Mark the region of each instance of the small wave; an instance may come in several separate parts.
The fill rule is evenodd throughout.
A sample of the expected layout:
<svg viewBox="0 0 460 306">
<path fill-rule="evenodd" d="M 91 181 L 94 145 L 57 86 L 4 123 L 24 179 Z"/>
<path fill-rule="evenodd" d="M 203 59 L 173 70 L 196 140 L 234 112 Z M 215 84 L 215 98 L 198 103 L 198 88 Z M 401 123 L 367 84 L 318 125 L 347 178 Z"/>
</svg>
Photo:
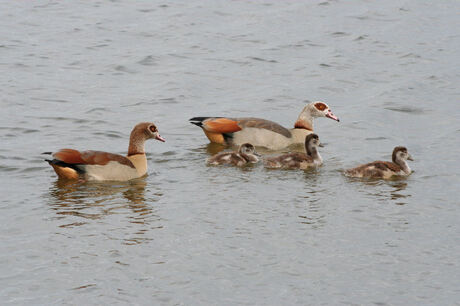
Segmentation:
<svg viewBox="0 0 460 306">
<path fill-rule="evenodd" d="M 118 65 L 113 68 L 117 71 L 133 74 L 137 72 L 135 71 L 130 69 L 122 65 Z"/>
<path fill-rule="evenodd" d="M 0 165 L 0 172 L 11 172 L 19 170 L 19 168 L 15 167 Z"/>
<path fill-rule="evenodd" d="M 157 59 L 151 55 L 148 55 L 141 60 L 137 62 L 138 64 L 147 66 L 151 66 L 156 65 L 156 61 Z"/>
<path fill-rule="evenodd" d="M 269 60 L 258 57 L 248 57 L 253 60 L 265 62 L 272 63 L 278 63 L 278 61 L 274 60 Z"/>
<path fill-rule="evenodd" d="M 335 32 L 331 34 L 331 36 L 338 37 L 348 36 L 351 35 L 345 32 Z"/>
<path fill-rule="evenodd" d="M 407 113 L 418 114 L 422 114 L 426 112 L 423 109 L 409 106 L 402 106 L 400 107 L 385 107 L 385 109 L 392 111 Z"/>
</svg>

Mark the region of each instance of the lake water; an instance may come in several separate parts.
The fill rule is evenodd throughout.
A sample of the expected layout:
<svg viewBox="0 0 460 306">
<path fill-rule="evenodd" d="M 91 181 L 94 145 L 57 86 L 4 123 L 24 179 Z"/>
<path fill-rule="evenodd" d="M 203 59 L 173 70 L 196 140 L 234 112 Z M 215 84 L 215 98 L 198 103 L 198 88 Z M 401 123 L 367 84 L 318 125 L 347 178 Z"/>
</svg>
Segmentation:
<svg viewBox="0 0 460 306">
<path fill-rule="evenodd" d="M 166 305 L 460 305 L 460 202 L 457 193 L 460 183 L 459 32 L 459 1 L 145 1 L 1 1 L 0 6 L 0 141 L 0 298 L 3 305 L 99 305 L 103 304 Z M 270 119 L 290 128 L 306 101 L 324 100 L 341 120 L 316 119 L 315 128 L 325 146 L 320 150 L 325 164 L 315 171 L 272 171 L 259 165 L 245 168 L 207 167 L 204 162 L 214 151 L 200 129 L 187 122 L 193 116 L 252 116 Z M 126 153 L 131 127 L 142 121 L 154 121 L 167 142 L 148 141 L 149 176 L 127 183 L 60 183 L 40 153 L 66 147 Z M 414 172 L 408 179 L 388 181 L 362 181 L 343 177 L 341 170 L 372 160 L 389 160 L 395 145 L 407 146 L 415 161 L 409 163 Z"/>
</svg>

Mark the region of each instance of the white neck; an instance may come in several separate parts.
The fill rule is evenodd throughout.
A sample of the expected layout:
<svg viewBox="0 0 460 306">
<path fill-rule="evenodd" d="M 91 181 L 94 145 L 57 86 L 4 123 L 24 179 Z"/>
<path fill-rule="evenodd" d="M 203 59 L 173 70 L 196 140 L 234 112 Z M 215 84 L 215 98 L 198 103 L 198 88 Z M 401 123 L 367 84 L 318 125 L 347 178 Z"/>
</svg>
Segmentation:
<svg viewBox="0 0 460 306">
<path fill-rule="evenodd" d="M 306 129 L 300 128 L 292 128 L 294 129 L 290 129 L 292 139 L 292 143 L 304 143 L 305 141 L 305 137 L 313 132 L 311 131 Z"/>
<path fill-rule="evenodd" d="M 308 111 L 303 111 L 299 116 L 295 124 L 295 128 L 301 128 L 306 129 L 310 131 L 313 131 L 313 117 L 312 117 L 310 112 Z"/>
<path fill-rule="evenodd" d="M 407 161 L 405 160 L 398 159 L 397 162 L 398 164 L 401 168 L 406 174 L 410 174 L 411 172 L 411 170 L 407 163 Z"/>
<path fill-rule="evenodd" d="M 258 157 L 254 154 L 252 154 L 240 153 L 241 156 L 248 162 L 253 163 L 257 163 L 259 161 Z"/>
<path fill-rule="evenodd" d="M 319 153 L 319 152 L 316 147 L 314 147 L 309 150 L 310 152 L 307 151 L 307 155 L 311 156 L 312 157 L 315 164 L 320 164 L 322 163 L 322 159 Z"/>
</svg>

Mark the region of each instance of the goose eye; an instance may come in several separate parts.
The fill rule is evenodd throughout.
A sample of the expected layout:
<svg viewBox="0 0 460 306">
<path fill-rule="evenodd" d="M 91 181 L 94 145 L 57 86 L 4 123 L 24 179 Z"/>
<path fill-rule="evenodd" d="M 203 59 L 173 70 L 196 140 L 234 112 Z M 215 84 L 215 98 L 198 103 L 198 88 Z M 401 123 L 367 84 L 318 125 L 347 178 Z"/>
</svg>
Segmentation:
<svg viewBox="0 0 460 306">
<path fill-rule="evenodd" d="M 319 103 L 315 103 L 315 106 L 318 110 L 323 111 L 328 107 L 324 104 L 324 103 L 318 102 Z"/>
<path fill-rule="evenodd" d="M 151 132 L 157 132 L 157 128 L 154 126 L 150 126 L 149 128 Z"/>
</svg>

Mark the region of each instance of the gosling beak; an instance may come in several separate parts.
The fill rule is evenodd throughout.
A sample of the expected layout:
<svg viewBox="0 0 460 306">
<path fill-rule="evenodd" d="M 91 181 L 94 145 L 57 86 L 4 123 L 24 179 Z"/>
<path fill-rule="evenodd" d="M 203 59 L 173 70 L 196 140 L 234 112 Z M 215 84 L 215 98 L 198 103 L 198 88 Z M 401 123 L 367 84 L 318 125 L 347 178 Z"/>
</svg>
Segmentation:
<svg viewBox="0 0 460 306">
<path fill-rule="evenodd" d="M 409 154 L 407 159 L 411 161 L 415 161 L 414 160 L 411 155 L 410 156 Z"/>
<path fill-rule="evenodd" d="M 340 122 L 339 118 L 332 113 L 331 110 L 328 110 L 328 111 L 325 116 L 338 122 Z"/>
<path fill-rule="evenodd" d="M 324 147 L 323 143 L 319 143 L 318 147 L 319 146 L 320 147 Z"/>
<path fill-rule="evenodd" d="M 254 155 L 258 156 L 256 157 L 260 157 L 263 156 L 259 153 L 258 152 L 254 152 Z"/>
</svg>

